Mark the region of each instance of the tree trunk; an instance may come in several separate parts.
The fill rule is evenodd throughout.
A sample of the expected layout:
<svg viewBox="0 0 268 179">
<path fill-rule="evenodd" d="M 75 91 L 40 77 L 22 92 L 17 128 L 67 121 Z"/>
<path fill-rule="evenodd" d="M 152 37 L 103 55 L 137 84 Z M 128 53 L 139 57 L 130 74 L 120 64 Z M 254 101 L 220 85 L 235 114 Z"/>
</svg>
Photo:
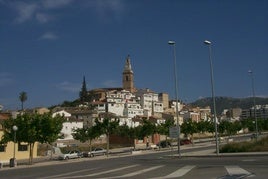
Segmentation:
<svg viewBox="0 0 268 179">
<path fill-rule="evenodd" d="M 133 148 L 135 149 L 133 149 L 135 152 L 136 148 L 136 139 L 134 137 L 133 142 L 134 140 L 133 144 Z"/>
<path fill-rule="evenodd" d="M 91 153 L 92 150 L 92 140 L 90 138 L 89 143 L 89 149 Z"/>
<path fill-rule="evenodd" d="M 107 138 L 107 156 L 108 158 L 109 150 L 109 146 L 110 148 L 109 143 L 109 133 L 106 134 Z"/>
<path fill-rule="evenodd" d="M 30 143 L 29 145 L 30 149 L 29 156 L 29 164 L 32 165 L 33 163 L 33 153 L 34 143 Z"/>
</svg>

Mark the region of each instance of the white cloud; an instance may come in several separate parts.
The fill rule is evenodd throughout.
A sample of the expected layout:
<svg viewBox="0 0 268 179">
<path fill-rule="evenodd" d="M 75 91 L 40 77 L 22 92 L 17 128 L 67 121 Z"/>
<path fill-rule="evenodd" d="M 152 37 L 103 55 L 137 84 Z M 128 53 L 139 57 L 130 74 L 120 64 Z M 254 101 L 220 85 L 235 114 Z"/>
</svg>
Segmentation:
<svg viewBox="0 0 268 179">
<path fill-rule="evenodd" d="M 58 39 L 58 36 L 51 32 L 47 32 L 42 35 L 41 36 L 39 39 L 42 40 L 53 40 Z"/>
<path fill-rule="evenodd" d="M 18 23 L 23 23 L 32 20 L 37 20 L 38 22 L 45 23 L 52 19 L 52 16 L 53 15 L 47 14 L 52 12 L 48 12 L 48 9 L 52 9 L 61 8 L 68 5 L 74 1 L 72 0 L 43 0 L 41 1 L 35 1 L 29 2 L 27 1 L 23 2 L 19 1 L 11 2 L 9 4 L 10 7 L 16 11 L 17 15 L 16 19 L 15 17 L 15 22 Z M 0 3 L 4 4 L 5 2 L 4 0 L 0 0 Z"/>
<path fill-rule="evenodd" d="M 39 6 L 37 4 L 33 3 L 27 3 L 29 4 L 22 2 L 15 2 L 13 8 L 17 11 L 18 15 L 15 20 L 15 22 L 20 23 L 22 23 L 32 19 L 37 10 L 38 10 Z"/>
<path fill-rule="evenodd" d="M 49 15 L 44 13 L 38 13 L 40 12 L 36 13 L 36 20 L 41 23 L 46 23 L 53 18 Z"/>
<path fill-rule="evenodd" d="M 14 1 L 10 2 L 8 1 L 0 0 L 0 3 L 6 4 L 16 11 L 17 15 L 15 19 L 15 23 L 23 23 L 29 21 L 34 20 L 40 23 L 47 23 L 52 19 L 56 19 L 54 16 L 54 11 L 58 9 L 68 7 L 75 2 L 74 0 L 52 0 L 26 1 Z M 122 14 L 124 10 L 125 6 L 124 1 L 120 0 L 92 0 L 88 1 L 76 1 L 78 3 L 74 4 L 82 7 L 89 8 L 96 13 L 98 18 L 104 22 L 111 19 L 119 20 L 123 17 Z"/>
<path fill-rule="evenodd" d="M 82 84 L 77 84 L 66 81 L 63 82 L 57 85 L 57 88 L 61 90 L 70 92 L 77 93 L 80 91 L 81 85 Z"/>
<path fill-rule="evenodd" d="M 89 1 L 88 4 L 91 8 L 95 10 L 99 18 L 101 18 L 101 20 L 106 20 L 111 19 L 111 17 L 115 18 L 116 20 L 120 20 L 122 16 L 122 14 L 124 10 L 124 4 L 122 0 L 97 0 L 95 1 Z"/>
</svg>

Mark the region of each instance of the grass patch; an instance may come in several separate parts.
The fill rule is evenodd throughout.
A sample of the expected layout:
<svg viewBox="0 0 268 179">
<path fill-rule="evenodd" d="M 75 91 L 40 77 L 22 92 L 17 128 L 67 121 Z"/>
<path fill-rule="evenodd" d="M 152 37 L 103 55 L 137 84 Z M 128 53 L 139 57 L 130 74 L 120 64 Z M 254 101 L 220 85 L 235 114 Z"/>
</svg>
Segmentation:
<svg viewBox="0 0 268 179">
<path fill-rule="evenodd" d="M 235 142 L 227 144 L 221 147 L 220 150 L 221 153 L 227 153 L 244 152 L 267 152 L 268 150 L 268 137 L 265 137 L 258 140 L 259 141 L 254 140 L 245 142 L 241 142 L 237 143 Z"/>
</svg>

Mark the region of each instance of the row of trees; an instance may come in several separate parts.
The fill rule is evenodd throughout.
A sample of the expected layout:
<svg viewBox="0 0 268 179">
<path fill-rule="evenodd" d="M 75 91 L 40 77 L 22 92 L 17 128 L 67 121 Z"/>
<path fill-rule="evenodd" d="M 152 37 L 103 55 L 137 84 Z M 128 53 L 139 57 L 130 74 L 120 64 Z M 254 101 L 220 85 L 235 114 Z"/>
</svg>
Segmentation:
<svg viewBox="0 0 268 179">
<path fill-rule="evenodd" d="M 52 113 L 40 114 L 32 114 L 24 113 L 26 114 L 19 115 L 15 118 L 10 118 L 9 120 L 5 120 L 1 123 L 3 128 L 4 133 L 1 139 L 0 143 L 3 145 L 11 141 L 19 143 L 17 144 L 23 143 L 27 143 L 30 150 L 29 157 L 29 163 L 32 164 L 33 156 L 33 150 L 36 142 L 43 143 L 51 144 L 57 140 L 62 129 L 63 123 L 65 121 L 64 117 L 60 116 L 52 117 Z M 17 126 L 17 131 L 13 130 L 13 126 Z M 15 131 L 17 136 L 15 138 Z"/>
<path fill-rule="evenodd" d="M 26 113 L 2 122 L 4 134 L 1 139 L 1 144 L 5 144 L 10 141 L 21 143 L 27 143 L 30 149 L 29 162 L 31 165 L 33 157 L 33 149 L 36 142 L 51 144 L 59 138 L 65 118 L 61 116 L 57 116 L 53 118 L 51 113 L 41 114 L 30 114 Z M 77 129 L 73 131 L 73 135 L 74 139 L 84 142 L 89 141 L 90 149 L 91 151 L 91 141 L 104 134 L 107 136 L 107 150 L 109 153 L 109 135 L 114 134 L 131 139 L 133 139 L 133 145 L 135 148 L 134 139 L 143 139 L 156 133 L 168 136 L 169 134 L 169 128 L 174 125 L 174 121 L 170 119 L 163 123 L 158 125 L 146 119 L 143 120 L 141 125 L 134 127 L 130 127 L 126 125 L 119 125 L 119 119 L 113 116 L 106 115 L 95 119 L 95 125 L 91 127 L 85 127 L 81 129 Z M 231 135 L 235 134 L 243 128 L 247 128 L 251 131 L 255 131 L 255 127 L 254 120 L 250 119 L 239 121 L 234 122 L 222 121 L 218 126 L 220 135 Z M 212 133 L 214 132 L 214 124 L 208 121 L 194 122 L 189 120 L 188 122 L 184 122 L 181 126 L 181 133 L 187 136 L 197 133 L 203 133 L 207 132 Z M 258 130 L 268 130 L 268 120 L 262 120 L 258 119 Z M 16 141 L 14 141 L 15 131 L 12 130 L 13 126 L 18 126 Z"/>
<path fill-rule="evenodd" d="M 119 125 L 119 120 L 115 119 L 112 121 L 110 117 L 106 117 L 102 119 L 98 118 L 95 121 L 95 125 L 91 127 L 80 129 L 76 129 L 73 133 L 73 138 L 82 142 L 86 142 L 89 141 L 89 145 L 90 151 L 92 148 L 92 140 L 93 140 L 104 134 L 107 136 L 107 152 L 109 149 L 109 135 L 114 134 L 131 139 L 139 139 L 143 139 L 147 137 L 157 133 L 159 134 L 169 136 L 169 128 L 174 125 L 174 120 L 166 120 L 166 122 L 159 125 L 155 125 L 155 124 L 146 119 L 143 120 L 141 125 L 133 128 L 126 125 Z M 229 121 L 221 121 L 218 127 L 218 131 L 221 136 L 228 136 L 237 134 L 241 130 L 246 128 L 250 131 L 255 131 L 255 125 L 252 119 L 247 119 L 247 120 L 231 122 Z M 181 133 L 186 137 L 193 137 L 193 134 L 204 133 L 215 133 L 214 122 L 206 121 L 194 122 L 190 120 L 188 122 L 184 122 L 181 126 Z M 258 120 L 259 130 L 268 130 L 268 120 Z M 133 148 L 135 145 L 133 142 Z"/>
<path fill-rule="evenodd" d="M 166 123 L 160 124 L 161 125 L 156 125 L 148 120 L 146 119 L 142 120 L 142 125 L 140 125 L 136 127 L 130 127 L 127 125 L 119 125 L 119 120 L 115 118 L 107 117 L 107 116 L 103 118 L 99 118 L 95 119 L 95 125 L 91 127 L 88 127 L 74 130 L 72 136 L 73 134 L 74 139 L 78 140 L 82 142 L 86 142 L 89 141 L 89 147 L 91 152 L 92 147 L 91 142 L 95 139 L 99 137 L 104 134 L 107 136 L 107 152 L 109 152 L 109 137 L 112 133 L 113 134 L 131 139 L 133 139 L 133 147 L 135 148 L 134 138 L 135 139 L 144 139 L 144 138 L 156 133 L 162 134 L 168 136 L 169 132 L 169 127 L 173 126 L 175 121 L 171 120 L 166 120 Z"/>
<path fill-rule="evenodd" d="M 255 121 L 252 119 L 244 119 L 246 120 L 236 121 L 232 122 L 224 120 L 219 123 L 218 126 L 218 131 L 221 136 L 228 136 L 237 134 L 237 133 L 243 129 L 248 129 L 249 132 L 255 132 L 256 128 Z M 184 135 L 189 136 L 187 135 L 192 135 L 195 133 L 206 133 L 204 132 L 214 133 L 215 131 L 214 124 L 213 122 L 205 121 L 196 122 L 188 121 L 189 122 L 184 122 L 181 126 L 181 130 Z M 263 131 L 268 130 L 268 120 L 264 119 L 258 119 L 258 129 L 259 131 Z"/>
</svg>

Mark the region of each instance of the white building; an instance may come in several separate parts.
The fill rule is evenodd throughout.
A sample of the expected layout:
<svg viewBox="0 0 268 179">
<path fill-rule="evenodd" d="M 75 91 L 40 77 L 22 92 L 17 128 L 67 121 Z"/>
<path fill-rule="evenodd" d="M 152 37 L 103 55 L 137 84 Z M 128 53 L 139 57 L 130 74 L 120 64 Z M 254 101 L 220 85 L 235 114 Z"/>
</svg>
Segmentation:
<svg viewBox="0 0 268 179">
<path fill-rule="evenodd" d="M 66 118 L 66 120 L 67 121 L 63 122 L 63 127 L 61 131 L 61 135 L 63 136 L 63 140 L 71 140 L 73 139 L 72 132 L 73 134 L 73 130 L 80 128 L 83 128 L 83 121 L 81 120 L 82 121 L 72 120 L 71 117 L 72 115 L 66 111 L 64 110 L 60 110 L 62 111 L 58 111 L 52 114 L 52 117 L 54 117 L 58 115 L 62 116 Z"/>
<path fill-rule="evenodd" d="M 65 117 L 67 120 L 68 121 L 71 116 L 71 114 L 64 110 L 59 110 L 61 111 L 54 112 L 52 115 L 53 118 L 58 115 Z"/>
<path fill-rule="evenodd" d="M 178 106 L 178 111 L 181 111 L 183 109 L 184 105 L 179 102 L 178 101 L 176 105 L 176 103 L 176 101 L 171 101 L 171 107 L 175 112 L 176 110 L 176 106 L 177 104 Z"/>
<path fill-rule="evenodd" d="M 148 89 L 141 89 L 136 92 L 136 96 L 140 98 L 140 102 L 142 109 L 143 107 L 144 113 L 144 114 L 148 116 L 152 116 L 156 114 L 154 113 L 161 113 L 165 110 L 163 110 L 163 105 L 162 101 L 159 101 L 159 95 L 156 93 Z"/>
<path fill-rule="evenodd" d="M 107 112 L 109 112 L 114 114 L 120 117 L 122 117 L 123 121 L 124 121 L 130 125 L 130 119 L 131 119 L 137 115 L 143 115 L 143 110 L 139 102 L 139 98 L 136 98 L 135 95 L 134 95 L 128 91 L 124 90 L 120 91 L 112 91 L 108 92 L 106 97 L 107 101 Z M 124 120 L 129 119 L 126 121 Z"/>
<path fill-rule="evenodd" d="M 126 116 L 128 118 L 132 118 L 138 115 L 138 116 L 142 116 L 144 113 L 142 108 L 141 105 L 134 100 L 130 100 L 126 102 L 125 105 L 124 112 L 124 116 Z"/>
<path fill-rule="evenodd" d="M 108 91 L 106 94 L 107 108 L 106 112 L 110 112 L 113 113 L 118 116 L 124 116 L 124 112 L 125 104 L 127 101 L 131 99 L 132 95 L 130 92 L 124 90 L 120 91 L 112 90 L 114 91 Z"/>
</svg>

